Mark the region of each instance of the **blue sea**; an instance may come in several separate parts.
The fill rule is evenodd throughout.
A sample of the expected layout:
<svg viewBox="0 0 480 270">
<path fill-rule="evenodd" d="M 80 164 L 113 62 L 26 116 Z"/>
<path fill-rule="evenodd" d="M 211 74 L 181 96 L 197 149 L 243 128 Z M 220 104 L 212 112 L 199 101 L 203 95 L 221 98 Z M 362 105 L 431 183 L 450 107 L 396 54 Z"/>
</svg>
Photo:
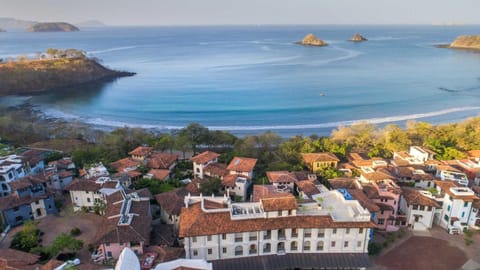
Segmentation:
<svg viewBox="0 0 480 270">
<path fill-rule="evenodd" d="M 437 48 L 433 45 L 449 43 L 461 34 L 480 34 L 480 26 L 364 26 L 312 25 L 308 26 L 220 26 L 164 27 L 120 27 L 86 28 L 79 32 L 65 33 L 41 33 L 9 32 L 0 34 L 0 58 L 25 54 L 31 55 L 49 48 L 75 48 L 85 50 L 89 56 L 100 58 L 103 64 L 114 69 L 136 72 L 136 76 L 83 86 L 57 93 L 22 98 L 49 116 L 80 120 L 90 124 L 110 127 L 135 126 L 165 130 L 178 129 L 195 121 L 212 129 L 228 130 L 239 135 L 260 133 L 269 130 L 288 136 L 296 134 L 315 134 L 327 135 L 336 127 L 362 121 L 383 125 L 389 123 L 404 125 L 407 120 L 427 121 L 434 123 L 454 122 L 480 114 L 480 53 Z M 310 47 L 293 44 L 310 32 L 329 43 L 328 47 Z M 356 43 L 347 41 L 357 31 L 367 38 L 368 42 Z"/>
</svg>

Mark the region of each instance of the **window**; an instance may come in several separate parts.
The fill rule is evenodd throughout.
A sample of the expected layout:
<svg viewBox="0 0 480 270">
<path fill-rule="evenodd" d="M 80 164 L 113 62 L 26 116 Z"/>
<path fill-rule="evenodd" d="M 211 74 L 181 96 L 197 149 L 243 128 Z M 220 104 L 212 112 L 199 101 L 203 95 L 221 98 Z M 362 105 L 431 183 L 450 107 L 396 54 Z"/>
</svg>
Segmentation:
<svg viewBox="0 0 480 270">
<path fill-rule="evenodd" d="M 207 236 L 207 241 L 211 241 L 212 240 L 212 236 L 210 235 Z"/>
<path fill-rule="evenodd" d="M 196 170 L 198 174 L 200 172 L 200 168 L 196 167 L 198 168 Z"/>
<path fill-rule="evenodd" d="M 311 236 L 311 229 L 304 229 L 304 237 L 306 238 L 310 238 Z"/>
<path fill-rule="evenodd" d="M 428 211 L 432 211 L 432 206 L 428 206 Z"/>
<path fill-rule="evenodd" d="M 13 210 L 15 211 L 19 211 L 19 207 L 14 207 Z"/>
<path fill-rule="evenodd" d="M 264 244 L 263 248 L 263 252 L 266 253 L 272 252 L 271 251 L 271 244 L 269 243 L 265 243 L 267 244 Z"/>
<path fill-rule="evenodd" d="M 317 244 L 317 251 L 322 251 L 324 247 L 323 241 L 319 241 Z"/>
<path fill-rule="evenodd" d="M 238 246 L 236 247 L 235 248 L 235 256 L 239 256 L 243 255 L 243 248 L 242 246 Z"/>
<path fill-rule="evenodd" d="M 449 200 L 452 201 L 453 200 L 451 196 L 449 196 Z"/>
<path fill-rule="evenodd" d="M 225 240 L 226 240 L 227 236 L 226 234 L 222 234 L 222 239 Z"/>
<path fill-rule="evenodd" d="M 193 250 L 193 256 L 198 256 L 198 251 L 197 250 Z"/>
<path fill-rule="evenodd" d="M 297 242 L 296 241 L 292 241 L 290 246 L 290 250 L 292 251 L 296 251 L 298 249 Z"/>
<path fill-rule="evenodd" d="M 384 220 L 386 219 L 378 219 L 378 223 L 379 225 L 383 225 L 384 224 Z"/>
<path fill-rule="evenodd" d="M 278 216 L 282 216 L 282 211 L 280 209 L 278 212 Z"/>
<path fill-rule="evenodd" d="M 447 216 L 446 213 L 444 216 L 444 220 L 448 222 L 449 220 L 448 214 Z"/>
<path fill-rule="evenodd" d="M 415 204 L 412 206 L 413 210 L 418 210 L 418 205 Z"/>
<path fill-rule="evenodd" d="M 110 243 L 107 243 L 104 245 L 109 246 L 110 246 Z"/>
<path fill-rule="evenodd" d="M 470 202 L 464 202 L 464 207 L 468 207 L 469 203 Z"/>
<path fill-rule="evenodd" d="M 250 245 L 249 252 L 249 254 L 256 254 L 257 252 L 257 246 L 255 244 L 251 244 L 253 245 Z"/>
<path fill-rule="evenodd" d="M 255 232 L 250 232 L 249 235 L 249 241 L 256 241 L 257 239 L 257 233 Z"/>
<path fill-rule="evenodd" d="M 195 242 L 193 243 L 197 242 L 197 237 L 195 236 L 193 237 L 192 238 L 192 242 Z"/>
<path fill-rule="evenodd" d="M 349 244 L 348 240 L 347 242 L 346 240 L 344 243 L 344 248 L 347 248 Z"/>
<path fill-rule="evenodd" d="M 357 241 L 357 248 L 358 248 L 362 247 L 362 241 Z"/>
<path fill-rule="evenodd" d="M 213 253 L 211 248 L 207 249 L 207 251 L 208 255 L 212 255 L 212 253 Z"/>
<path fill-rule="evenodd" d="M 242 242 L 243 240 L 243 234 L 241 233 L 235 233 L 235 242 Z"/>
<path fill-rule="evenodd" d="M 89 191 L 85 191 L 86 194 L 89 194 Z"/>
<path fill-rule="evenodd" d="M 223 246 L 222 251 L 224 254 L 227 253 L 227 249 L 228 248 L 224 247 Z"/>
<path fill-rule="evenodd" d="M 325 230 L 323 229 L 318 229 L 318 235 L 317 233 L 318 238 L 323 238 L 325 235 Z"/>
<path fill-rule="evenodd" d="M 278 232 L 278 239 L 285 239 L 286 235 L 285 237 L 285 229 L 279 229 Z"/>
<path fill-rule="evenodd" d="M 38 199 L 36 202 L 35 200 L 35 204 L 38 205 L 39 203 Z"/>
<path fill-rule="evenodd" d="M 292 228 L 291 231 L 291 237 L 297 237 L 298 236 L 298 232 L 296 228 Z"/>
<path fill-rule="evenodd" d="M 363 234 L 363 228 L 359 228 L 359 234 Z"/>
<path fill-rule="evenodd" d="M 310 241 L 305 241 L 304 244 L 303 249 L 304 251 L 308 251 L 312 248 L 311 247 Z"/>
<path fill-rule="evenodd" d="M 461 217 L 463 218 L 465 216 L 465 212 L 462 212 Z"/>
<path fill-rule="evenodd" d="M 263 240 L 264 239 L 270 239 L 271 237 L 271 230 L 268 230 L 264 232 Z"/>
<path fill-rule="evenodd" d="M 331 241 L 331 247 L 335 247 L 336 245 L 336 241 Z"/>
<path fill-rule="evenodd" d="M 87 198 L 87 202 L 90 203 L 91 201 L 91 199 L 89 198 Z"/>
<path fill-rule="evenodd" d="M 346 230 L 346 234 L 349 234 L 350 232 L 350 228 L 347 228 Z"/>
<path fill-rule="evenodd" d="M 288 210 L 288 216 L 292 215 L 292 210 Z"/>
<path fill-rule="evenodd" d="M 420 206 L 419 210 L 422 211 L 426 210 L 425 209 L 425 206 L 421 205 L 423 206 Z"/>
<path fill-rule="evenodd" d="M 447 210 L 448 211 L 450 211 L 451 207 L 452 206 L 448 205 Z"/>
<path fill-rule="evenodd" d="M 337 229 L 335 227 L 332 231 L 332 234 L 336 234 L 337 233 Z"/>
<path fill-rule="evenodd" d="M 110 251 L 107 252 L 107 257 L 112 257 L 112 252 Z"/>
</svg>

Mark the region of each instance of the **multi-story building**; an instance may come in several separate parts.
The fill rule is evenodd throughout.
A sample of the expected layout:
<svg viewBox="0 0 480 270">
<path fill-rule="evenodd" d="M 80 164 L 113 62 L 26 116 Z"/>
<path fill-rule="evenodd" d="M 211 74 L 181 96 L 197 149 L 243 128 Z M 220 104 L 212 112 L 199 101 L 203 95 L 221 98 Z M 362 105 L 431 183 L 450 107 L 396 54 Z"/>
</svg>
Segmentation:
<svg viewBox="0 0 480 270">
<path fill-rule="evenodd" d="M 291 194 L 282 197 L 262 198 L 260 202 L 244 203 L 233 203 L 226 197 L 196 197 L 186 196 L 185 201 L 185 208 L 182 209 L 179 234 L 183 239 L 187 259 L 205 259 L 213 262 L 215 268 L 215 263 L 224 263 L 236 261 L 223 259 L 250 259 L 250 263 L 262 263 L 254 260 L 256 256 L 262 256 L 262 260 L 276 260 L 278 254 L 289 256 L 295 254 L 312 258 L 333 253 L 351 256 L 352 260 L 366 257 L 369 238 L 369 230 L 374 226 L 370 221 L 370 213 L 356 201 L 346 201 L 341 193 L 334 191 L 328 191 L 313 196 L 312 200 L 299 204 Z M 321 268 L 321 265 L 311 265 L 305 268 Z"/>
<path fill-rule="evenodd" d="M 22 224 L 25 220 L 40 219 L 50 214 L 58 213 L 55 204 L 54 195 L 46 189 L 42 182 L 30 177 L 27 177 L 11 182 L 10 185 L 12 193 L 6 196 L 0 198 L 0 222 L 5 225 L 16 226 Z"/>
<path fill-rule="evenodd" d="M 65 189 L 69 191 L 72 202 L 73 210 L 78 211 L 84 209 L 91 211 L 96 207 L 103 207 L 106 203 L 106 196 L 123 189 L 123 186 L 117 181 L 113 181 L 107 177 L 98 177 L 100 178 L 84 179 L 76 179 L 71 182 Z"/>
<path fill-rule="evenodd" d="M 325 167 L 331 167 L 336 168 L 340 160 L 332 153 L 326 152 L 322 153 L 303 153 L 301 154 L 305 165 L 313 172 L 317 172 L 319 170 Z"/>
<path fill-rule="evenodd" d="M 474 227 L 477 222 L 477 213 L 475 213 L 476 208 L 472 205 L 479 200 L 480 200 L 471 189 L 467 187 L 459 186 L 457 182 L 451 181 L 436 181 L 437 189 L 440 196 L 439 202 L 442 202 L 442 208 L 435 221 L 442 227 L 446 229 L 451 233 L 461 232 L 470 225 Z"/>
<path fill-rule="evenodd" d="M 204 178 L 204 169 L 210 165 L 218 162 L 218 158 L 220 154 L 210 151 L 205 151 L 191 158 L 191 159 L 193 163 L 193 167 L 194 177 L 196 177 L 202 179 Z"/>
<path fill-rule="evenodd" d="M 23 164 L 21 157 L 14 155 L 11 155 L 0 158 L 0 197 L 5 196 L 11 193 L 10 186 L 7 184 L 19 178 L 24 177 L 27 173 Z"/>
<path fill-rule="evenodd" d="M 402 196 L 400 200 L 400 210 L 406 214 L 408 226 L 414 230 L 420 230 L 424 231 L 432 228 L 435 213 L 440 212 L 441 210 L 440 206 L 430 192 L 411 188 L 403 187 L 402 190 Z"/>
</svg>

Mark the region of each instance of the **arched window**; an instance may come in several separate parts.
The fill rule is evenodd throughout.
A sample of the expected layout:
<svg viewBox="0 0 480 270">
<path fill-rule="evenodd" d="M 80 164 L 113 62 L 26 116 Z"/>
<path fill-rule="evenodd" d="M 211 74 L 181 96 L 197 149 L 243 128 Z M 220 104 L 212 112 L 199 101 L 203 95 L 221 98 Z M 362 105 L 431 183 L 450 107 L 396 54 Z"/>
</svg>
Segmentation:
<svg viewBox="0 0 480 270">
<path fill-rule="evenodd" d="M 264 244 L 263 248 L 263 252 L 266 253 L 272 252 L 271 251 L 271 244 L 269 243 L 265 243 L 267 244 Z"/>
<path fill-rule="evenodd" d="M 311 245 L 310 241 L 305 241 L 304 243 L 303 250 L 305 251 L 309 251 L 311 247 Z"/>
<path fill-rule="evenodd" d="M 292 251 L 296 251 L 298 249 L 297 242 L 296 241 L 292 241 L 290 246 L 290 250 Z"/>
<path fill-rule="evenodd" d="M 324 249 L 324 245 L 323 241 L 319 241 L 318 243 L 317 241 L 317 251 L 322 251 Z"/>
<path fill-rule="evenodd" d="M 236 247 L 235 248 L 235 256 L 239 256 L 243 255 L 243 248 L 242 246 L 238 246 Z"/>
<path fill-rule="evenodd" d="M 277 245 L 277 252 L 285 252 L 285 243 L 283 242 L 279 242 Z"/>
<path fill-rule="evenodd" d="M 249 254 L 256 254 L 257 252 L 257 246 L 255 244 L 251 244 L 253 245 L 250 245 L 249 252 Z"/>
</svg>

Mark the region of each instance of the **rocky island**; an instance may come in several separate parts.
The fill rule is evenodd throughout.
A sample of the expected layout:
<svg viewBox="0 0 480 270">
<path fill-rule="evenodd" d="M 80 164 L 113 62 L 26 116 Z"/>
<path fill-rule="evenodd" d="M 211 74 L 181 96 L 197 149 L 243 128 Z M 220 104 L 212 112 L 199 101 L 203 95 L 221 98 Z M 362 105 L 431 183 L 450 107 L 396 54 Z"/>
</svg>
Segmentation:
<svg viewBox="0 0 480 270">
<path fill-rule="evenodd" d="M 450 48 L 465 49 L 471 49 L 480 50 L 480 35 L 463 35 L 465 36 L 460 36 L 455 39 L 449 46 Z"/>
<path fill-rule="evenodd" d="M 327 46 L 328 44 L 324 41 L 317 38 L 314 34 L 310 33 L 309 33 L 300 41 L 296 42 L 296 44 L 304 45 L 309 46 Z"/>
<path fill-rule="evenodd" d="M 368 39 L 358 33 L 355 33 L 353 37 L 350 40 L 350 41 L 355 42 L 360 42 L 367 41 Z"/>
<path fill-rule="evenodd" d="M 48 49 L 46 53 L 41 54 L 37 59 L 29 59 L 26 57 L 19 57 L 14 61 L 5 61 L 0 58 L 0 96 L 11 95 L 18 95 L 44 92 L 50 90 L 61 89 L 82 84 L 106 79 L 110 79 L 135 75 L 135 73 L 111 70 L 99 64 L 96 59 L 88 58 L 83 51 L 72 49 L 63 50 L 53 49 Z"/>
<path fill-rule="evenodd" d="M 68 32 L 79 31 L 79 28 L 71 24 L 63 22 L 49 22 L 45 23 L 37 23 L 27 28 L 26 31 L 31 32 Z"/>
</svg>

